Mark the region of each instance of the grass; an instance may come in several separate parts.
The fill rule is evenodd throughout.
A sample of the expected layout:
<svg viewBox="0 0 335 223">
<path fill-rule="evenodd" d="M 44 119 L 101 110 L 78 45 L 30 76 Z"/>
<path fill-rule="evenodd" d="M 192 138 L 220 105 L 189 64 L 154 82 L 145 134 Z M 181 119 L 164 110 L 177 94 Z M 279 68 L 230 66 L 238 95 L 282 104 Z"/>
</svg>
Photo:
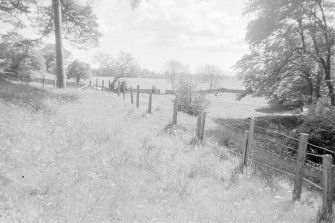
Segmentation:
<svg viewBox="0 0 335 223">
<path fill-rule="evenodd" d="M 247 169 L 243 174 L 237 171 L 240 163 L 239 158 L 234 156 L 208 136 L 203 146 L 191 143 L 194 136 L 195 118 L 182 114 L 178 116 L 179 126 L 170 126 L 172 110 L 170 98 L 155 95 L 153 99 L 153 115 L 146 114 L 147 96 L 141 95 L 141 106 L 139 110 L 130 105 L 128 96 L 126 102 L 114 95 L 96 91 L 55 90 L 51 89 L 45 91 L 40 89 L 17 85 L 1 80 L 0 88 L 0 222 L 315 222 L 316 213 L 320 205 L 320 197 L 316 194 L 304 189 L 302 201 L 298 203 L 291 203 L 292 182 L 282 177 L 264 178 L 257 169 Z M 208 121 L 209 131 L 216 123 Z"/>
</svg>

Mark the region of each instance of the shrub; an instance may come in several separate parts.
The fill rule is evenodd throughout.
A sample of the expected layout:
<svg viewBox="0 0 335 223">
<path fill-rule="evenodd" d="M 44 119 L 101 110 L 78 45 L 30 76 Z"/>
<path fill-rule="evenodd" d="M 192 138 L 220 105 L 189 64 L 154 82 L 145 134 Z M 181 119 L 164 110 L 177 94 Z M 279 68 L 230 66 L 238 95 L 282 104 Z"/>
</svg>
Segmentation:
<svg viewBox="0 0 335 223">
<path fill-rule="evenodd" d="M 194 81 L 190 80 L 180 80 L 177 89 L 176 93 L 179 101 L 178 106 L 178 110 L 186 113 L 192 115 L 197 116 L 200 112 L 204 112 L 207 108 L 209 104 L 209 100 L 206 96 L 205 94 L 200 94 L 200 93 L 196 91 L 196 85 L 197 85 Z"/>
<path fill-rule="evenodd" d="M 309 134 L 309 142 L 318 146 L 323 147 L 335 151 L 335 108 L 330 106 L 326 101 L 320 101 L 316 104 L 311 106 L 306 117 L 303 118 L 303 123 L 300 127 L 299 132 L 301 132 Z M 323 152 L 313 148 L 311 149 L 317 150 L 316 153 L 322 154 Z"/>
</svg>

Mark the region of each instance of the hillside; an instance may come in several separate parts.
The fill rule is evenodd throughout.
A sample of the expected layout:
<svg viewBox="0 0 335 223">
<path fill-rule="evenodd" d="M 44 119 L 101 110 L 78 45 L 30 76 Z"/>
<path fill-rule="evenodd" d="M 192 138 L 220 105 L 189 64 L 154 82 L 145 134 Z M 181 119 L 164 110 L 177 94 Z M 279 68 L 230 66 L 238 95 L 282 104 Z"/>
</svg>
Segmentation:
<svg viewBox="0 0 335 223">
<path fill-rule="evenodd" d="M 238 171 L 239 158 L 233 156 L 211 138 L 206 139 L 204 145 L 197 145 L 191 142 L 194 136 L 195 118 L 183 114 L 179 115 L 180 124 L 174 127 L 170 126 L 172 110 L 171 102 L 153 104 L 153 115 L 146 114 L 147 104 L 147 96 L 142 98 L 140 110 L 130 105 L 128 95 L 125 101 L 113 94 L 98 91 L 58 90 L 50 89 L 46 90 L 13 84 L 0 79 L 0 145 L 1 151 L 0 160 L 0 222 L 244 222 L 314 222 L 320 203 L 319 195 L 304 189 L 301 203 L 291 203 L 292 185 L 290 180 L 280 176 L 264 178 L 256 169 L 247 169 L 243 174 Z M 209 122 L 209 128 L 215 128 L 215 124 Z"/>
</svg>

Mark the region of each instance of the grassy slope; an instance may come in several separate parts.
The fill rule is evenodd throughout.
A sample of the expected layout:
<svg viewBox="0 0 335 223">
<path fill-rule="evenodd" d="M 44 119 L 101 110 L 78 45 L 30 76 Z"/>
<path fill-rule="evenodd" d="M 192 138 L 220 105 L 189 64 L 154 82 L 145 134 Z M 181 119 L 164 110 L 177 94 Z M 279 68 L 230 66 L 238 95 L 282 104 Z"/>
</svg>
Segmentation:
<svg viewBox="0 0 335 223">
<path fill-rule="evenodd" d="M 304 191 L 302 202 L 294 204 L 290 203 L 292 184 L 284 178 L 276 178 L 266 181 L 251 169 L 244 174 L 237 174 L 236 170 L 239 160 L 209 140 L 202 146 L 196 146 L 191 144 L 195 119 L 183 115 L 179 116 L 181 125 L 175 128 L 166 128 L 170 121 L 171 107 L 167 104 L 153 106 L 154 115 L 145 115 L 146 103 L 138 110 L 115 96 L 100 92 L 54 91 L 47 92 L 25 86 L 18 86 L 0 81 L 0 215 L 0 222 L 165 222 L 314 222 L 320 199 L 312 192 Z M 154 96 L 154 101 L 160 99 Z"/>
</svg>

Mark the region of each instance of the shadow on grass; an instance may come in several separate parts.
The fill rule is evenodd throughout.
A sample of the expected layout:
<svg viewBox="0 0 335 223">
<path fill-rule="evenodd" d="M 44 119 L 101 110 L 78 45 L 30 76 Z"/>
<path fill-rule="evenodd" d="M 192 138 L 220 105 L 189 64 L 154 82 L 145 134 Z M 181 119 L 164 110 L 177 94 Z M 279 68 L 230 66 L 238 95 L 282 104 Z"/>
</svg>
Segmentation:
<svg viewBox="0 0 335 223">
<path fill-rule="evenodd" d="M 261 113 L 268 114 L 283 114 L 287 113 L 292 114 L 298 114 L 300 111 L 300 109 L 296 107 L 289 106 L 285 106 L 278 104 L 269 102 L 267 106 L 265 107 L 260 108 L 256 109 L 256 111 Z"/>
<path fill-rule="evenodd" d="M 43 109 L 47 110 L 47 107 L 45 103 L 46 99 L 50 100 L 54 100 L 61 104 L 64 103 L 72 102 L 78 99 L 78 96 L 69 93 L 65 93 L 58 94 L 54 93 L 41 89 L 36 88 L 26 85 L 15 84 L 3 79 L 0 79 L 0 99 L 7 103 L 9 103 L 27 108 L 33 111 L 38 111 Z"/>
</svg>

